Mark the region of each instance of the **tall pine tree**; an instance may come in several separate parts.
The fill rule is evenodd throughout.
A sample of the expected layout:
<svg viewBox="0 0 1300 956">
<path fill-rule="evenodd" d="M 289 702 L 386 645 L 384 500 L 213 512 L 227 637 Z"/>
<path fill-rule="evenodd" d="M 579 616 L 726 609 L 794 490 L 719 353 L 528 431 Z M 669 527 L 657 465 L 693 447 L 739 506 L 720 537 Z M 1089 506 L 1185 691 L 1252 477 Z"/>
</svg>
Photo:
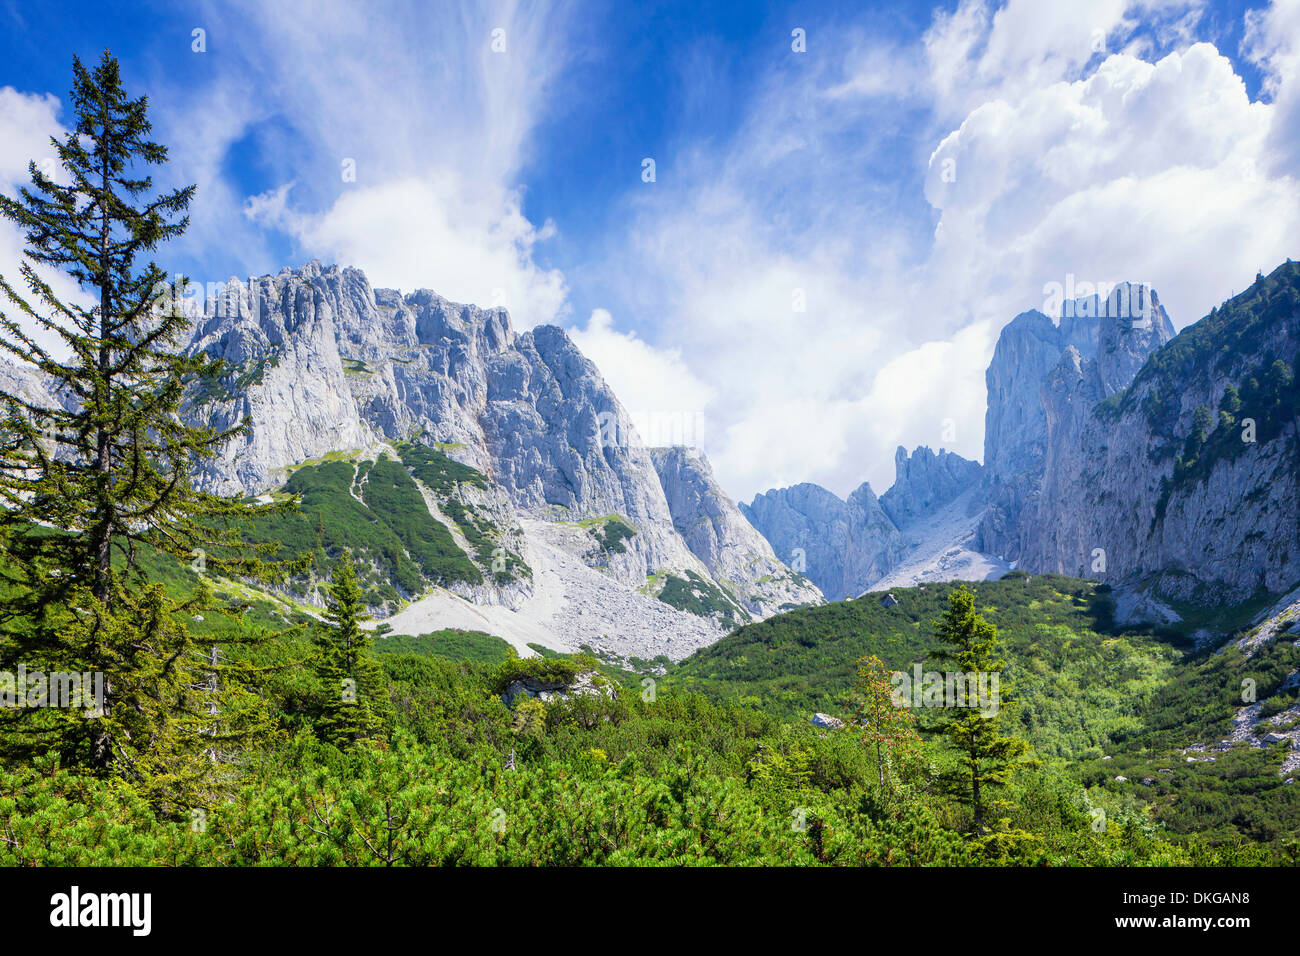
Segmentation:
<svg viewBox="0 0 1300 956">
<path fill-rule="evenodd" d="M 321 737 L 340 746 L 374 735 L 382 725 L 382 681 L 371 653 L 373 638 L 360 625 L 367 617 L 363 593 L 356 579 L 353 555 L 350 550 L 344 552 L 336 567 L 326 600 L 325 622 L 317 628 L 316 672 L 323 685 L 324 698 L 317 727 Z"/>
<path fill-rule="evenodd" d="M 1 742 L 10 753 L 56 748 L 64 763 L 122 775 L 181 802 L 198 796 L 218 738 L 232 740 L 241 721 L 214 719 L 212 702 L 220 695 L 241 697 L 219 656 L 197 643 L 186 623 L 210 598 L 201 576 L 192 598 L 179 603 L 145 576 L 141 558 L 154 553 L 172 554 L 197 569 L 263 576 L 276 570 L 262 559 L 272 548 L 246 548 L 239 526 L 267 508 L 195 490 L 191 483 L 194 467 L 248 425 L 222 432 L 186 425 L 179 414 L 188 382 L 217 370 L 207 356 L 183 353 L 190 323 L 168 291 L 165 269 L 136 261 L 185 229 L 194 186 L 156 193 L 146 168 L 166 163 L 167 149 L 151 140 L 146 98 L 127 97 L 116 60 L 106 51 L 93 71 L 74 58 L 71 100 L 76 125 L 63 139 L 51 139 L 66 185 L 30 163 L 31 184 L 15 198 L 0 195 L 0 214 L 20 227 L 27 240 L 21 274 L 28 292 L 0 276 L 0 292 L 12 308 L 0 312 L 0 349 L 33 368 L 57 402 L 51 405 L 21 391 L 0 391 L 0 534 L 6 547 L 7 600 L 0 622 L 0 651 L 6 662 L 104 674 L 106 694 L 96 718 L 78 712 L 7 712 Z M 36 268 L 62 269 L 93 301 L 88 305 L 62 301 Z M 218 711 L 229 717 L 253 703 L 248 697 Z M 62 348 L 47 348 L 37 339 L 58 341 Z"/>
<path fill-rule="evenodd" d="M 933 622 L 936 635 L 943 644 L 930 658 L 950 670 L 979 682 L 981 677 L 991 684 L 991 675 L 998 674 L 999 699 L 996 708 L 960 706 L 961 702 L 947 701 L 939 716 L 937 728 L 960 755 L 960 770 L 945 777 L 948 790 L 971 807 L 973 832 L 983 834 L 992 790 L 1002 784 L 1011 770 L 1025 761 L 1030 747 L 1026 741 L 1003 733 L 1003 722 L 1008 712 L 1004 686 L 1001 679 L 1006 663 L 1000 654 L 996 628 L 975 611 L 975 596 L 963 585 L 950 593 L 948 609 L 940 620 Z"/>
</svg>

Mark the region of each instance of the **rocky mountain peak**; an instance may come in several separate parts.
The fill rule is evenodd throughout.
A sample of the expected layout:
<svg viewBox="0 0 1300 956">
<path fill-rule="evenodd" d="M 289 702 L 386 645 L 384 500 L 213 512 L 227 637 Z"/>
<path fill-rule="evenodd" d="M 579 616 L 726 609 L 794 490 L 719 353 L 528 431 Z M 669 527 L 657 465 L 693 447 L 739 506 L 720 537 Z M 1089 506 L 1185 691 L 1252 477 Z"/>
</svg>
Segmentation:
<svg viewBox="0 0 1300 956">
<path fill-rule="evenodd" d="M 880 498 L 880 506 L 899 529 L 904 529 L 919 519 L 932 515 L 940 508 L 980 482 L 983 470 L 980 464 L 942 449 L 936 454 L 927 446 L 919 446 L 911 455 L 900 445 L 895 454 L 896 472 L 895 484 Z"/>
</svg>

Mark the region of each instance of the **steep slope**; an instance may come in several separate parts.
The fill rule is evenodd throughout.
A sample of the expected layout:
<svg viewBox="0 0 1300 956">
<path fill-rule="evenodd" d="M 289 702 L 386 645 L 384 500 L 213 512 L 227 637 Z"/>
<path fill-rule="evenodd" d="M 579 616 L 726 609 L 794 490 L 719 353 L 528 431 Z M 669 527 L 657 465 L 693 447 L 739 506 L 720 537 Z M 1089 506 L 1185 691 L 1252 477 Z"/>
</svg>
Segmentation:
<svg viewBox="0 0 1300 956">
<path fill-rule="evenodd" d="M 1300 264 L 1288 262 L 1183 332 L 1153 355 L 1121 394 L 1109 391 L 1133 367 L 1123 328 L 1114 329 L 1114 352 L 1103 346 L 1095 362 L 1068 351 L 1044 387 L 1050 434 L 1042 497 L 1025 547 L 1024 567 L 1098 574 L 1116 583 L 1154 582 L 1157 593 L 1176 601 L 1240 601 L 1262 590 L 1277 595 L 1300 581 L 1300 392 L 1294 376 L 1300 357 Z"/>
<path fill-rule="evenodd" d="M 911 456 L 904 447 L 899 446 L 895 455 L 896 479 L 894 484 L 880 499 L 881 507 L 899 529 L 905 529 L 917 521 L 933 515 L 941 508 L 963 493 L 975 487 L 980 481 L 982 470 L 980 464 L 942 449 L 937 455 L 928 446 L 919 446 Z"/>
<path fill-rule="evenodd" d="M 986 375 L 988 396 L 984 460 L 989 508 L 981 521 L 976 540 L 978 549 L 1016 562 L 1025 548 L 1025 534 L 1031 533 L 1046 464 L 1048 445 L 1048 412 L 1042 393 L 1044 385 L 1070 350 L 1084 362 L 1097 362 L 1098 400 L 1127 386 L 1148 356 L 1174 336 L 1174 329 L 1155 291 L 1139 284 L 1121 283 L 1104 298 L 1095 295 L 1063 303 L 1059 325 L 1037 310 L 1020 314 L 1003 328 Z"/>
<path fill-rule="evenodd" d="M 749 523 L 716 482 L 705 455 L 692 448 L 651 448 L 651 456 L 665 494 L 676 530 L 718 583 L 725 586 L 749 611 L 763 617 L 777 612 L 823 601 L 822 595 L 811 582 L 787 568 L 776 557 L 769 542 Z"/>
<path fill-rule="evenodd" d="M 843 597 L 844 549 L 848 518 L 844 502 L 827 489 L 812 483 L 802 484 L 758 494 L 749 504 L 739 503 L 739 510 L 770 544 L 775 554 L 788 565 L 806 576 L 832 601 Z"/>
<path fill-rule="evenodd" d="M 786 555 L 792 567 L 805 575 L 832 601 L 856 595 L 889 570 L 903 553 L 904 539 L 882 508 L 869 484 L 864 483 L 844 501 L 822 487 L 807 483 L 760 494 L 748 505 L 740 505 L 743 514 L 771 544 L 777 554 Z"/>
<path fill-rule="evenodd" d="M 986 561 L 969 547 L 976 505 L 973 497 L 980 484 L 981 466 L 942 449 L 937 454 L 923 445 L 910 454 L 901 446 L 896 453 L 896 481 L 879 499 L 867 482 L 860 486 L 844 501 L 818 485 L 804 484 L 762 493 L 741 510 L 777 551 L 803 563 L 806 573 L 831 601 L 858 596 L 883 580 L 925 581 L 968 567 L 980 579 L 1005 567 L 995 560 Z M 944 554 L 955 544 L 963 557 L 946 560 Z M 891 573 L 906 563 L 910 570 L 900 578 Z"/>
<path fill-rule="evenodd" d="M 672 483 L 676 512 L 670 509 L 659 470 L 621 404 L 596 369 L 561 329 L 546 325 L 516 335 L 504 310 L 455 304 L 427 290 L 406 293 L 372 288 L 360 270 L 313 264 L 231 285 L 195 311 L 189 350 L 222 359 L 225 367 L 190 388 L 183 412 L 191 422 L 224 429 L 247 419 L 248 432 L 234 437 L 196 478 L 201 486 L 226 493 L 302 494 L 307 512 L 276 530 L 316 548 L 322 568 L 345 546 L 363 553 L 372 603 L 379 614 L 397 611 L 394 627 L 434 625 L 443 616 L 481 630 L 483 613 L 465 615 L 448 596 L 504 610 L 485 612 L 513 640 L 554 627 L 548 646 L 617 645 L 622 653 L 666 650 L 677 657 L 715 638 L 722 628 L 821 599 L 815 588 L 785 567 L 717 487 L 705 462 L 667 451 L 663 476 Z M 384 504 L 407 517 L 394 523 L 372 500 L 382 476 Z M 317 601 L 314 576 L 298 583 L 299 599 Z M 540 577 L 533 577 L 528 554 L 547 557 Z M 353 532 L 365 525 L 378 529 L 372 542 Z M 340 521 L 317 535 L 307 533 L 327 519 Z"/>
</svg>

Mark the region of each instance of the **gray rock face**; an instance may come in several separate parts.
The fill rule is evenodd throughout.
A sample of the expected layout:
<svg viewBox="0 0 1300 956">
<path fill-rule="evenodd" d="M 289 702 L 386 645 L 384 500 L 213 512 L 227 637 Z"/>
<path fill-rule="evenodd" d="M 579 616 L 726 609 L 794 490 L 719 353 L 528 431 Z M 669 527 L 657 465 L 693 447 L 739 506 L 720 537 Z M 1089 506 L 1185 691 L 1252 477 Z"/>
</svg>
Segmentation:
<svg viewBox="0 0 1300 956">
<path fill-rule="evenodd" d="M 597 671 L 581 671 L 571 680 L 528 677 L 517 679 L 511 682 L 500 696 L 503 703 L 512 710 L 518 699 L 538 699 L 546 703 L 556 700 L 580 696 L 603 696 L 611 700 L 617 700 L 617 692 L 610 681 Z"/>
<path fill-rule="evenodd" d="M 810 581 L 797 575 L 778 560 L 767 540 L 750 524 L 716 482 L 706 457 L 696 450 L 679 447 L 651 449 L 651 456 L 672 516 L 673 526 L 718 583 L 728 588 L 735 598 L 751 612 L 763 616 L 804 605 L 823 602 L 822 595 Z"/>
<path fill-rule="evenodd" d="M 1261 588 L 1274 592 L 1288 591 L 1300 577 L 1300 449 L 1294 417 L 1277 419 L 1273 432 L 1237 446 L 1245 417 L 1264 417 L 1268 409 L 1243 407 L 1222 437 L 1233 447 L 1208 458 L 1209 466 L 1177 481 L 1176 463 L 1199 405 L 1216 410 L 1228 384 L 1240 385 L 1278 357 L 1293 364 L 1300 354 L 1300 265 L 1288 264 L 1275 272 L 1267 303 L 1251 305 L 1260 285 L 1237 298 L 1240 308 L 1229 321 L 1205 318 L 1175 339 L 1160 369 L 1148 362 L 1123 395 L 1098 407 L 1164 333 L 1162 329 L 1135 329 L 1104 321 L 1095 360 L 1068 348 L 1042 389 L 1049 435 L 1042 490 L 1025 542 L 1022 567 L 1102 578 L 1117 584 L 1145 581 L 1164 597 L 1189 600 L 1240 601 Z M 1250 312 L 1270 317 L 1254 320 L 1248 334 L 1240 326 Z"/>
<path fill-rule="evenodd" d="M 801 568 L 831 601 L 857 597 L 898 567 L 918 544 L 908 532 L 980 484 L 981 466 L 942 449 L 937 455 L 923 445 L 910 455 L 900 446 L 896 456 L 896 482 L 879 500 L 868 483 L 862 484 L 844 501 L 818 485 L 803 484 L 758 495 L 749 506 L 741 505 L 742 511 L 780 555 L 787 555 L 792 567 Z"/>
<path fill-rule="evenodd" d="M 1016 316 L 1001 332 L 986 377 L 988 400 L 985 423 L 984 466 L 991 478 L 1003 480 L 1040 469 L 1046 453 L 1046 421 L 1038 395 L 1041 383 L 1059 360 L 1062 350 L 1060 331 L 1050 318 L 1038 311 L 1029 311 Z"/>
<path fill-rule="evenodd" d="M 0 390 L 13 395 L 37 408 L 54 409 L 60 404 L 57 397 L 49 390 L 47 380 L 35 367 L 12 364 L 7 358 L 0 358 Z"/>
<path fill-rule="evenodd" d="M 227 360 L 229 371 L 219 381 L 203 383 L 188 399 L 187 418 L 224 429 L 248 417 L 251 434 L 234 438 L 199 477 L 199 484 L 224 493 L 260 492 L 279 484 L 288 466 L 332 452 L 366 448 L 380 441 L 411 440 L 440 443 L 448 454 L 479 469 L 505 489 L 521 512 L 572 521 L 618 513 L 638 531 L 608 570 L 622 582 L 638 585 L 661 567 L 703 569 L 676 534 L 654 467 L 622 406 L 596 370 L 558 327 L 541 327 L 516 337 L 505 311 L 455 304 L 425 289 L 409 294 L 372 289 L 360 270 L 313 264 L 259 279 L 207 303 L 190 348 Z"/>
<path fill-rule="evenodd" d="M 937 455 L 926 446 L 919 446 L 911 456 L 901 445 L 896 452 L 896 479 L 894 484 L 880 499 L 880 505 L 891 520 L 902 531 L 918 520 L 931 516 L 939 509 L 980 482 L 983 470 L 980 464 L 942 449 Z"/>
<path fill-rule="evenodd" d="M 1103 298 L 1094 296 L 1065 303 L 1059 326 L 1038 310 L 1020 314 L 1003 329 L 986 375 L 988 394 L 985 442 L 986 496 L 990 502 L 976 536 L 980 550 L 1020 560 L 1031 520 L 1036 513 L 1047 459 L 1049 410 L 1044 403 L 1044 385 L 1063 362 L 1068 366 L 1075 361 L 1064 357 L 1070 351 L 1089 367 L 1090 385 L 1097 401 L 1126 387 L 1150 354 L 1174 337 L 1174 329 L 1154 290 L 1124 282 Z"/>
<path fill-rule="evenodd" d="M 844 597 L 856 597 L 894 568 L 908 551 L 908 540 L 888 515 L 883 505 L 883 499 L 877 499 L 868 482 L 863 484 L 850 494 L 846 506 L 846 536 L 844 546 L 842 593 Z"/>
<path fill-rule="evenodd" d="M 741 505 L 742 511 L 779 554 L 790 554 L 789 563 L 812 580 L 831 601 L 857 596 L 894 566 L 906 551 L 906 540 L 882 508 L 869 484 L 864 483 L 844 501 L 818 485 L 804 484 L 759 494 L 749 506 Z"/>
<path fill-rule="evenodd" d="M 809 482 L 786 488 L 776 489 L 756 495 L 751 504 L 739 504 L 740 511 L 771 545 L 777 557 L 789 566 L 809 578 L 830 601 L 843 599 L 844 553 L 848 518 L 845 502 L 823 487 Z"/>
</svg>

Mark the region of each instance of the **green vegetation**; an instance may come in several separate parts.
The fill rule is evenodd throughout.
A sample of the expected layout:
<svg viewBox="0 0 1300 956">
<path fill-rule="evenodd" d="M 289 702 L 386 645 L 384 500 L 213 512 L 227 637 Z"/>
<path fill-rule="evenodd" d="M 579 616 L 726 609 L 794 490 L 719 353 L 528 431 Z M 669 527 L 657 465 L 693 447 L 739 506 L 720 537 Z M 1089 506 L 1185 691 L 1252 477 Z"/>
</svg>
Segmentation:
<svg viewBox="0 0 1300 956">
<path fill-rule="evenodd" d="M 151 187 L 128 167 L 165 160 L 165 149 L 146 141 L 145 102 L 127 100 L 108 54 L 92 75 L 75 62 L 77 128 L 57 148 L 83 195 L 75 198 L 34 171 L 38 192 L 0 203 L 2 213 L 27 227 L 30 258 L 58 266 L 101 295 L 97 311 L 72 310 L 73 365 L 36 353 L 42 367 L 83 398 L 77 410 L 35 408 L 0 392 L 7 414 L 0 425 L 0 669 L 95 670 L 111 679 L 101 707 L 0 707 L 0 865 L 974 865 L 1228 865 L 1297 862 L 1300 797 L 1277 776 L 1281 747 L 1239 748 L 1187 763 L 1182 747 L 1224 733 L 1249 680 L 1271 711 L 1290 706 L 1283 686 L 1300 650 L 1283 640 L 1246 659 L 1237 652 L 1194 658 L 1147 635 L 1117 633 L 1109 594 L 1089 581 L 1016 575 L 966 591 L 949 586 L 894 590 L 901 604 L 886 611 L 872 598 L 795 612 L 742 629 L 655 681 L 581 654 L 450 660 L 437 650 L 496 655 L 489 635 L 443 631 L 372 653 L 365 580 L 469 580 L 478 570 L 426 508 L 410 467 L 447 494 L 477 479 L 434 453 L 404 450 L 408 460 L 320 461 L 294 471 L 283 501 L 267 508 L 196 493 L 179 477 L 227 438 L 180 425 L 176 408 L 207 363 L 155 345 L 184 317 L 150 313 L 141 292 L 160 269 L 130 274 L 131 256 L 181 231 L 188 189 L 134 211 L 126 200 Z M 938 650 L 954 668 L 999 672 L 1018 699 L 994 724 L 951 713 L 917 738 L 887 691 L 886 674 Z M 323 623 L 254 588 L 251 576 L 277 577 L 242 536 L 285 558 L 303 550 L 331 580 Z M 661 597 L 706 614 L 740 611 L 730 597 L 690 572 L 664 579 Z M 862 723 L 821 731 L 807 722 L 810 703 L 854 713 Z M 88 246 L 80 216 L 114 222 L 114 249 Z M 555 697 L 501 699 L 516 680 L 541 681 Z M 33 345 L 5 318 L 0 346 Z"/>
<path fill-rule="evenodd" d="M 695 572 L 687 569 L 684 578 L 670 572 L 662 575 L 663 585 L 657 596 L 659 600 L 675 608 L 703 617 L 716 617 L 732 623 L 738 623 L 749 620 L 749 615 L 731 596 Z"/>
<path fill-rule="evenodd" d="M 1176 488 L 1193 485 L 1207 478 L 1217 463 L 1234 459 L 1251 448 L 1253 443 L 1266 443 L 1279 435 L 1284 427 L 1300 416 L 1300 387 L 1297 383 L 1293 365 L 1278 357 L 1247 374 L 1239 388 L 1231 384 L 1226 386 L 1217 415 L 1204 405 L 1196 407 L 1192 427 L 1176 460 L 1171 487 Z"/>
<path fill-rule="evenodd" d="M 972 810 L 971 830 L 983 837 L 988 831 L 984 824 L 990 808 L 1000 806 L 992 797 L 992 790 L 1004 787 L 1010 773 L 1027 761 L 1028 742 L 1003 732 L 1011 700 L 1009 683 L 1004 681 L 991 693 L 962 695 L 969 699 L 949 701 L 945 707 L 938 708 L 934 728 L 960 756 L 959 767 L 940 778 L 946 789 Z M 948 593 L 948 608 L 934 626 L 940 645 L 930 656 L 932 662 L 973 679 L 978 686 L 994 675 L 1002 675 L 1007 665 L 1001 656 L 997 630 L 975 610 L 974 595 L 963 585 Z M 987 704 L 1000 697 L 999 706 L 993 711 Z"/>
<path fill-rule="evenodd" d="M 487 478 L 478 470 L 456 461 L 437 449 L 422 445 L 401 442 L 397 448 L 402 461 L 416 478 L 433 492 L 440 500 L 452 494 L 461 482 L 484 490 L 490 487 Z"/>
<path fill-rule="evenodd" d="M 495 664 L 506 660 L 512 653 L 511 646 L 501 638 L 479 631 L 452 629 L 445 629 L 417 636 L 403 635 L 389 635 L 376 640 L 375 651 L 385 654 L 428 654 L 455 661 L 466 661 Z"/>
<path fill-rule="evenodd" d="M 359 575 L 367 605 L 395 607 L 402 597 L 421 594 L 430 582 L 445 585 L 458 581 L 480 583 L 483 575 L 456 543 L 447 527 L 431 516 L 420 492 L 400 463 L 382 458 L 372 464 L 333 461 L 297 468 L 282 490 L 299 500 L 298 509 L 259 519 L 245 532 L 250 541 L 279 544 L 278 556 L 287 557 L 303 553 L 312 554 L 318 577 L 346 550 L 352 550 L 360 563 Z M 314 588 L 314 578 L 296 578 L 291 587 L 295 594 L 306 595 Z"/>
<path fill-rule="evenodd" d="M 635 529 L 619 515 L 608 515 L 599 518 L 589 519 L 579 522 L 579 526 L 587 528 L 603 552 L 609 554 L 626 552 L 625 541 L 633 537 L 636 533 Z"/>
<path fill-rule="evenodd" d="M 496 583 L 501 586 L 522 577 L 531 577 L 532 571 L 520 556 L 502 545 L 502 531 L 459 496 L 462 485 L 484 490 L 490 487 L 488 479 L 479 471 L 447 456 L 441 449 L 459 447 L 443 443 L 436 448 L 410 443 L 399 443 L 398 449 L 402 462 L 411 474 L 438 497 L 441 509 L 453 522 L 474 551 L 479 567 L 489 569 Z"/>
<path fill-rule="evenodd" d="M 151 141 L 145 100 L 127 97 L 116 60 L 107 52 L 91 71 L 74 57 L 71 103 L 76 122 L 66 136 L 52 140 L 64 186 L 30 163 L 31 184 L 16 199 L 0 195 L 0 213 L 26 236 L 21 284 L 0 283 L 10 314 L 0 314 L 0 349 L 38 367 L 55 393 L 74 398 L 64 407 L 28 403 L 20 394 L 0 391 L 0 597 L 0 670 L 89 675 L 90 686 L 64 681 L 51 706 L 5 708 L 0 721 L 0 756 L 21 766 L 45 758 L 97 780 L 125 782 L 156 805 L 172 808 L 222 792 L 242 753 L 263 743 L 271 730 L 265 703 L 248 690 L 219 635 L 201 643 L 190 625 L 214 605 L 210 587 L 196 580 L 180 594 L 149 578 L 141 556 L 162 553 L 218 571 L 270 578 L 285 569 L 264 564 L 262 551 L 243 544 L 237 525 L 278 510 L 196 491 L 184 477 L 247 426 L 222 431 L 185 425 L 179 413 L 189 383 L 215 372 L 212 361 L 181 349 L 190 322 L 179 305 L 180 291 L 154 261 L 140 267 L 136 261 L 185 230 L 193 186 L 155 194 L 150 168 L 166 162 L 167 148 Z M 36 271 L 37 265 L 61 270 L 92 300 L 94 308 L 62 302 Z M 57 356 L 28 334 L 35 326 L 63 346 Z"/>
<path fill-rule="evenodd" d="M 1046 772 L 1075 782 L 1091 807 L 1128 815 L 1150 834 L 1164 826 L 1174 840 L 1188 845 L 1202 839 L 1220 847 L 1242 840 L 1263 842 L 1280 860 L 1300 822 L 1300 798 L 1278 773 L 1284 752 L 1280 747 L 1209 752 L 1216 760 L 1187 764 L 1184 747 L 1216 743 L 1228 735 L 1247 686 L 1270 711 L 1294 705 L 1296 690 L 1280 691 L 1288 675 L 1300 665 L 1300 652 L 1291 641 L 1276 641 L 1248 659 L 1237 649 L 1197 652 L 1180 639 L 1176 646 L 1159 637 L 1115 629 L 1109 587 L 1088 581 L 1014 571 L 999 581 L 973 585 L 980 614 L 996 627 L 1006 663 L 1001 680 L 1016 692 L 1005 733 L 1027 740 Z M 816 711 L 850 715 L 860 709 L 860 692 L 852 694 L 861 658 L 876 655 L 890 669 L 907 671 L 937 647 L 933 627 L 955 585 L 933 585 L 892 590 L 901 603 L 886 610 L 874 596 L 795 611 L 742 628 L 670 669 L 662 687 L 703 692 L 716 699 L 762 708 L 796 719 Z M 1246 620 L 1242 610 L 1220 609 L 1223 620 Z"/>
<path fill-rule="evenodd" d="M 1238 356 L 1262 353 L 1273 330 L 1300 310 L 1300 262 L 1287 261 L 1266 277 L 1259 276 L 1250 288 L 1212 310 L 1209 315 L 1192 324 L 1148 359 L 1128 389 L 1102 404 L 1113 415 L 1132 407 L 1139 392 L 1150 388 L 1150 395 L 1144 407 L 1149 421 L 1157 433 L 1173 439 L 1180 398 L 1188 381 L 1193 378 L 1228 374 Z"/>
<path fill-rule="evenodd" d="M 386 703 L 385 687 L 370 653 L 374 640 L 360 625 L 366 617 L 361 591 L 356 582 L 352 553 L 346 550 L 337 564 L 326 602 L 325 623 L 314 628 L 317 651 L 313 659 L 316 675 L 325 691 L 316 720 L 316 730 L 322 739 L 343 746 L 375 735 L 381 727 L 379 713 Z"/>
</svg>

